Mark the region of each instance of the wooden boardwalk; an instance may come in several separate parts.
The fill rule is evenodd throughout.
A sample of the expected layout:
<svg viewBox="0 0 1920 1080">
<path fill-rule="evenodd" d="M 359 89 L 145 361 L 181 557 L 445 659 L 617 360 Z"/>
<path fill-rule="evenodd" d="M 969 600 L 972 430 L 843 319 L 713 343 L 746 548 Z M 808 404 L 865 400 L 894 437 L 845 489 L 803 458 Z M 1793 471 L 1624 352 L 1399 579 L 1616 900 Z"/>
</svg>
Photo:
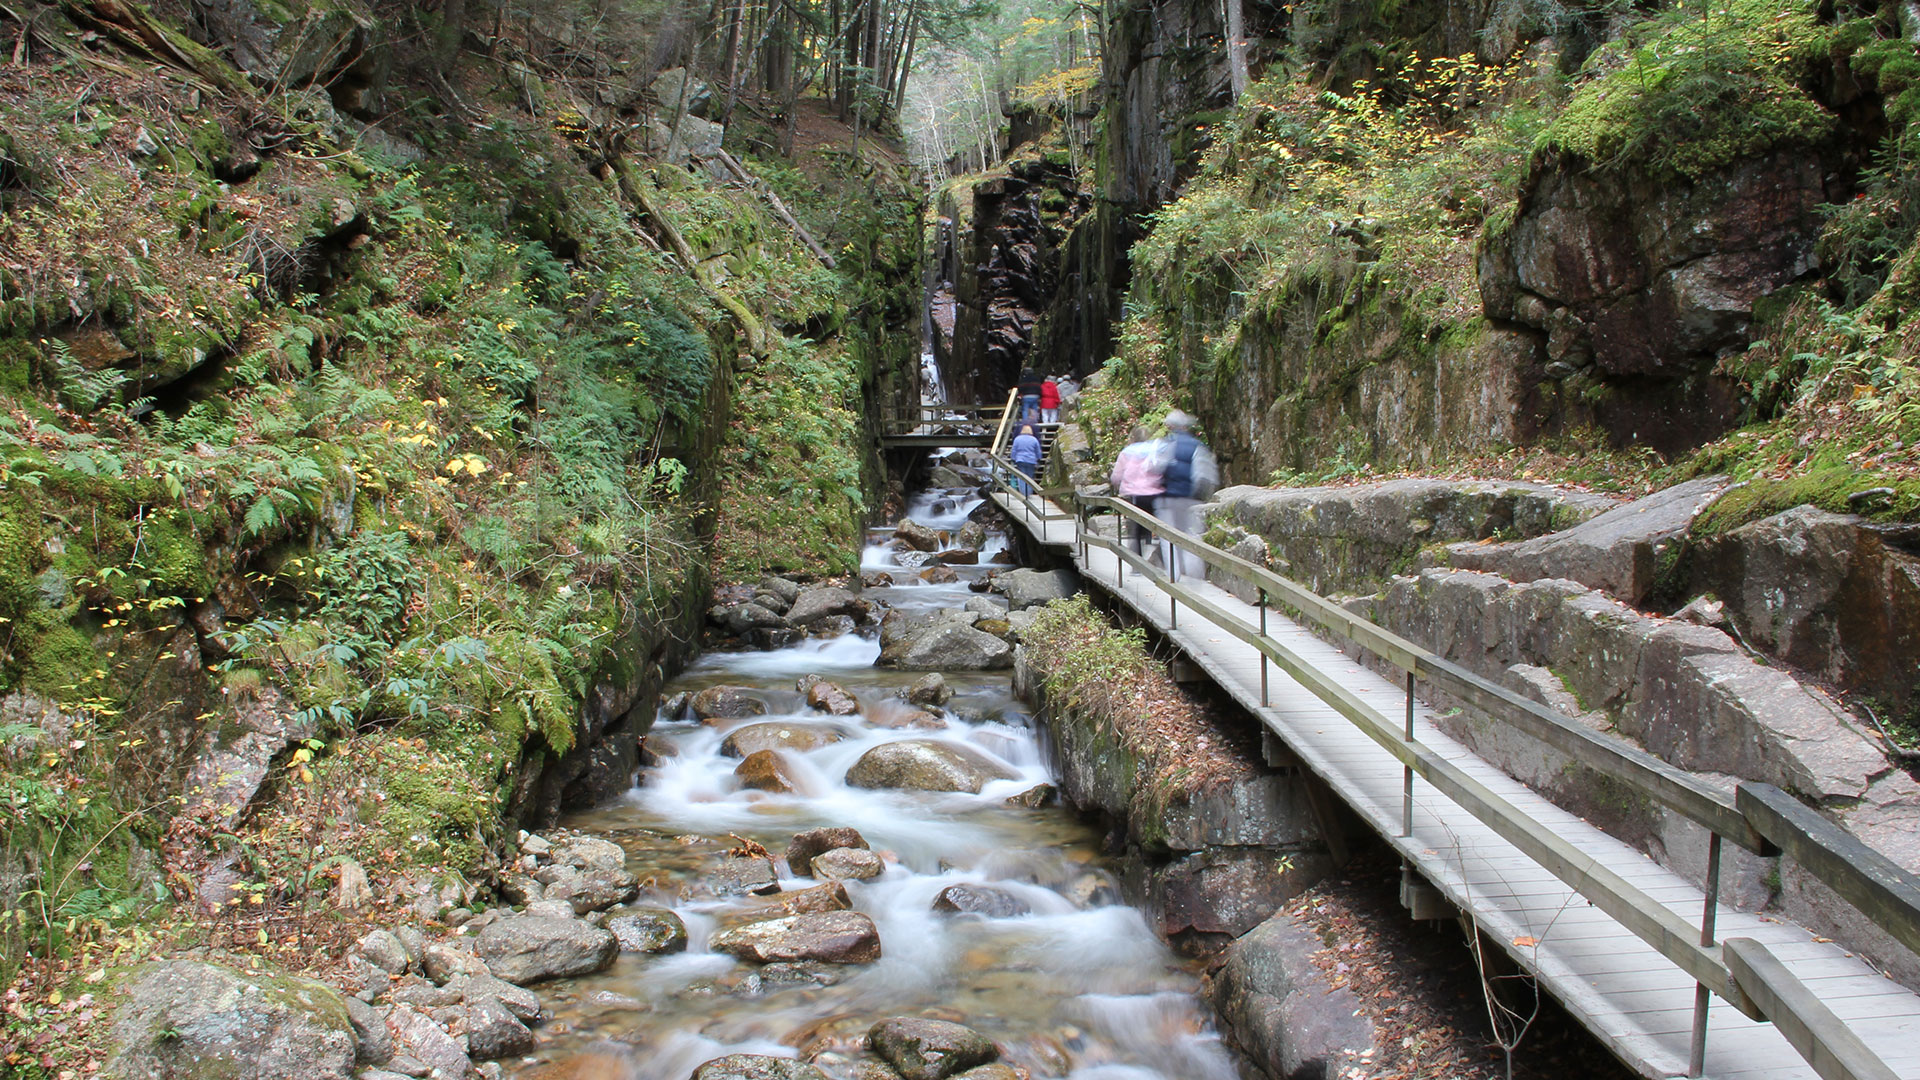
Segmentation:
<svg viewBox="0 0 1920 1080">
<path fill-rule="evenodd" d="M 1424 782 L 1416 781 L 1412 836 L 1400 836 L 1404 776 L 1401 762 L 1253 648 L 1187 605 L 1177 607 L 1153 579 L 1123 569 L 1117 555 L 1093 545 L 1080 557 L 1072 515 L 1042 518 L 1003 491 L 992 497 L 1036 542 L 1071 556 L 1085 580 L 1131 607 L 1255 716 L 1452 903 L 1468 914 L 1622 1061 L 1648 1077 L 1687 1076 L 1696 986 L 1692 977 L 1469 812 Z M 1762 943 L 1901 1078 L 1920 1080 L 1920 997 L 1802 927 L 1723 907 L 1718 910 L 1719 938 L 1747 937 Z M 1415 705 L 1416 738 L 1601 866 L 1624 878 L 1695 926 L 1705 903 L 1702 889 L 1531 791 L 1439 731 L 1425 705 Z M 1820 1075 L 1773 1024 L 1753 1020 L 1715 996 L 1710 1009 L 1704 1075 L 1732 1080 L 1811 1078 Z M 1268 634 L 1391 718 L 1402 715 L 1406 691 L 1278 613 L 1267 611 Z M 1261 626 L 1261 610 L 1210 584 L 1188 580 L 1181 583 L 1247 630 Z M 1269 705 L 1261 705 L 1264 663 Z"/>
</svg>

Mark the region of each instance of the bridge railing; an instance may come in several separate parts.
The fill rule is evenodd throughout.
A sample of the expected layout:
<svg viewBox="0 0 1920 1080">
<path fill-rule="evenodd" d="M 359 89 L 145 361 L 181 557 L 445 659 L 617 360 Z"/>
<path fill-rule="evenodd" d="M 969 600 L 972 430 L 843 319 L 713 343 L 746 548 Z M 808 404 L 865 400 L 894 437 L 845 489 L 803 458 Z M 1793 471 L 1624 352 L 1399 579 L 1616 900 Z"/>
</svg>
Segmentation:
<svg viewBox="0 0 1920 1080">
<path fill-rule="evenodd" d="M 979 435 L 997 432 L 1009 410 L 1007 405 L 966 403 L 956 404 L 922 405 L 889 411 L 880 417 L 880 432 L 883 437 L 894 437 L 962 432 Z"/>
<path fill-rule="evenodd" d="M 1129 565 L 1169 596 L 1175 626 L 1182 602 L 1261 654 L 1261 704 L 1267 703 L 1268 663 L 1278 667 L 1402 762 L 1405 772 L 1401 836 L 1411 836 L 1415 776 L 1427 781 L 1687 973 L 1697 984 L 1689 1075 L 1703 1072 L 1709 994 L 1716 994 L 1753 1019 L 1771 1020 L 1825 1080 L 1893 1080 L 1895 1073 L 1762 945 L 1749 939 L 1715 940 L 1722 840 L 1765 854 L 1785 853 L 1895 938 L 1920 953 L 1920 881 L 1770 784 L 1742 783 L 1733 796 L 1639 749 L 1503 688 L 1354 614 L 1300 584 L 1185 533 L 1120 499 L 1064 493 L 1075 510 L 1071 515 L 1049 513 L 1046 502 L 1002 483 L 1036 519 L 1075 518 L 1075 545 L 1107 549 L 1118 559 L 1122 581 Z M 1697 926 L 1584 854 L 1413 737 L 1415 687 L 1419 680 L 1565 752 L 1582 765 L 1619 781 L 1711 831 L 1702 912 Z M 1265 632 L 1269 601 L 1336 640 L 1364 649 L 1405 675 L 1405 723 L 1397 724 Z M 1250 628 L 1119 541 L 1094 532 L 1089 516 L 1104 512 L 1198 558 L 1206 565 L 1251 582 L 1259 594 L 1260 627 Z"/>
</svg>

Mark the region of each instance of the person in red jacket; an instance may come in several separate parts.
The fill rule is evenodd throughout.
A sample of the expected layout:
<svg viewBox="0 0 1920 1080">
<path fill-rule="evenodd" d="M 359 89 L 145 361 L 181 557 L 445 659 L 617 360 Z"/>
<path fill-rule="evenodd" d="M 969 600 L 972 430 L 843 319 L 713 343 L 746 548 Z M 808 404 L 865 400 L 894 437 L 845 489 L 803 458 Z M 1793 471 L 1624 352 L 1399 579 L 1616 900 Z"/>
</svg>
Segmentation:
<svg viewBox="0 0 1920 1080">
<path fill-rule="evenodd" d="M 1041 422 L 1045 424 L 1057 424 L 1059 420 L 1059 411 L 1061 400 L 1060 390 L 1054 377 L 1048 375 L 1041 384 L 1039 405 L 1041 412 Z"/>
</svg>

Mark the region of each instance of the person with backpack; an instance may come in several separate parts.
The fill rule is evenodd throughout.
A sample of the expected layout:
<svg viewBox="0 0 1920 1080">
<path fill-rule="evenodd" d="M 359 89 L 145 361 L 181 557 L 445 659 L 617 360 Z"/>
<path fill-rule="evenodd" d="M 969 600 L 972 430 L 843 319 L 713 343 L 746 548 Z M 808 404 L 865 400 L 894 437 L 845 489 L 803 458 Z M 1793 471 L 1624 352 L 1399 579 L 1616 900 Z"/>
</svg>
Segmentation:
<svg viewBox="0 0 1920 1080">
<path fill-rule="evenodd" d="M 1016 485 L 1024 494 L 1034 490 L 1031 480 L 1037 478 L 1042 451 L 1040 442 L 1034 433 L 1031 425 L 1023 424 L 1018 435 L 1013 439 L 1009 451 L 1009 456 L 1018 471 L 1026 477 L 1027 481 L 1015 480 Z"/>
<path fill-rule="evenodd" d="M 1039 375 L 1031 369 L 1022 369 L 1017 387 L 1020 405 L 1019 421 L 1023 423 L 1038 423 L 1040 419 L 1040 402 L 1042 381 Z"/>
<path fill-rule="evenodd" d="M 1157 459 L 1161 467 L 1163 493 L 1157 501 L 1157 514 L 1173 528 L 1190 536 L 1198 536 L 1201 528 L 1194 509 L 1216 490 L 1219 482 L 1218 468 L 1211 452 L 1190 430 L 1193 418 L 1175 409 L 1166 416 L 1167 437 L 1161 441 Z M 1168 563 L 1175 581 L 1184 576 L 1205 579 L 1205 564 L 1199 555 L 1178 548 Z"/>
<path fill-rule="evenodd" d="M 1136 425 L 1132 430 L 1130 443 L 1120 451 L 1110 475 L 1109 480 L 1118 496 L 1151 516 L 1155 511 L 1155 505 L 1163 490 L 1163 482 L 1157 457 L 1158 445 L 1145 425 Z M 1129 522 L 1128 546 L 1138 556 L 1151 544 L 1151 534 L 1138 523 Z"/>
<path fill-rule="evenodd" d="M 1057 424 L 1059 420 L 1059 413 L 1061 402 L 1060 388 L 1053 376 L 1046 376 L 1040 385 L 1039 404 L 1041 422 L 1045 424 Z"/>
</svg>

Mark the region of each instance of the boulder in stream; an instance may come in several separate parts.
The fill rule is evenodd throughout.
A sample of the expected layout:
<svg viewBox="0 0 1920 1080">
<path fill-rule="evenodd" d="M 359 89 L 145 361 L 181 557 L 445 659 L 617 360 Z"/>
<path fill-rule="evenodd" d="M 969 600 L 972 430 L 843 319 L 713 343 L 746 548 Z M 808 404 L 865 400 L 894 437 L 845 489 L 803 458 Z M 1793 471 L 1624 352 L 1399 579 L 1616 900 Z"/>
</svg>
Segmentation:
<svg viewBox="0 0 1920 1080">
<path fill-rule="evenodd" d="M 735 686 L 719 685 L 702 690 L 691 698 L 690 705 L 697 718 L 703 722 L 728 719 L 735 719 L 764 715 L 767 711 L 766 705 L 747 688 Z"/>
<path fill-rule="evenodd" d="M 868 1031 L 868 1047 L 888 1063 L 905 1080 L 942 1080 L 995 1060 L 999 1054 L 993 1043 L 977 1031 L 959 1024 L 916 1017 L 897 1017 L 879 1021 Z"/>
<path fill-rule="evenodd" d="M 838 849 L 849 848 L 865 850 L 870 846 L 858 830 L 850 827 L 830 827 L 812 829 L 793 835 L 784 854 L 791 870 L 797 874 L 802 873 L 818 855 Z"/>
<path fill-rule="evenodd" d="M 806 626 L 830 616 L 848 616 L 858 620 L 868 616 L 870 605 L 849 590 L 836 586 L 815 586 L 800 593 L 787 614 L 787 622 L 795 626 Z"/>
<path fill-rule="evenodd" d="M 838 716 L 857 715 L 860 711 L 860 703 L 854 695 L 836 683 L 825 681 L 818 681 L 805 690 L 806 701 L 810 708 Z"/>
<path fill-rule="evenodd" d="M 1005 918 L 1030 914 L 1031 908 L 1027 903 L 1007 890 L 985 885 L 959 884 L 944 888 L 933 903 L 931 911 L 954 914 L 977 914 L 993 918 Z"/>
<path fill-rule="evenodd" d="M 970 615 L 967 620 L 888 619 L 882 626 L 882 652 L 876 663 L 880 666 L 912 670 L 953 671 L 1005 669 L 1012 666 L 1012 647 L 1000 638 L 976 630 L 968 621 L 978 618 Z"/>
<path fill-rule="evenodd" d="M 605 927 L 616 936 L 621 952 L 655 954 L 685 951 L 688 939 L 684 923 L 673 911 L 659 908 L 643 908 L 609 918 Z"/>
<path fill-rule="evenodd" d="M 691 1080 L 830 1080 L 829 1076 L 813 1065 L 787 1058 L 745 1054 L 733 1054 L 702 1064 L 693 1074 Z"/>
<path fill-rule="evenodd" d="M 960 580 L 959 575 L 947 565 L 942 564 L 931 566 L 923 570 L 917 575 L 923 583 L 939 585 L 944 584 L 952 584 Z"/>
<path fill-rule="evenodd" d="M 716 865 L 706 881 L 714 893 L 721 896 L 750 894 L 767 895 L 780 891 L 778 877 L 770 859 L 755 857 L 728 857 Z"/>
<path fill-rule="evenodd" d="M 979 553 L 976 549 L 965 547 L 956 547 L 943 550 L 937 553 L 936 557 L 940 563 L 947 565 L 974 565 L 979 563 Z"/>
<path fill-rule="evenodd" d="M 846 781 L 850 786 L 872 789 L 889 789 L 978 793 L 989 780 L 1012 779 L 1018 775 L 978 750 L 956 743 L 916 739 L 883 743 L 864 754 L 847 774 Z"/>
<path fill-rule="evenodd" d="M 718 933 L 711 940 L 711 949 L 751 962 L 762 963 L 816 960 L 831 963 L 867 963 L 879 959 L 882 950 L 877 928 L 868 916 L 851 910 L 796 915 L 750 923 Z"/>
<path fill-rule="evenodd" d="M 942 543 L 941 535 L 939 531 L 921 523 L 908 519 L 901 522 L 896 528 L 894 535 L 896 539 L 915 550 L 930 553 L 940 550 Z"/>
<path fill-rule="evenodd" d="M 497 978 L 520 986 L 548 979 L 583 975 L 605 970 L 619 955 L 619 943 L 610 931 L 578 920 L 523 915 L 504 918 L 484 929 L 476 942 L 476 952 Z"/>
<path fill-rule="evenodd" d="M 819 854 L 810 863 L 812 877 L 823 880 L 868 880 L 879 876 L 884 870 L 884 862 L 877 854 L 862 848 L 839 848 Z"/>
<path fill-rule="evenodd" d="M 734 774 L 743 787 L 787 795 L 797 789 L 787 761 L 780 750 L 766 749 L 749 754 L 734 770 Z"/>
<path fill-rule="evenodd" d="M 1018 569 L 998 575 L 993 580 L 993 589 L 1006 597 L 1012 611 L 1019 611 L 1073 595 L 1079 591 L 1078 576 L 1071 570 L 1040 571 L 1029 569 Z"/>
<path fill-rule="evenodd" d="M 953 697 L 954 692 L 940 672 L 934 672 L 923 676 L 901 692 L 901 697 L 909 703 L 922 706 L 942 707 Z"/>
<path fill-rule="evenodd" d="M 782 721 L 749 724 L 735 729 L 728 733 L 720 748 L 722 755 L 739 758 L 764 750 L 782 750 L 805 753 L 845 739 L 844 733 L 830 726 Z"/>
<path fill-rule="evenodd" d="M 466 1023 L 468 1054 L 473 1060 L 484 1061 L 521 1055 L 533 1050 L 536 1041 L 530 1029 L 500 1001 L 488 998 L 481 998 L 468 1006 Z"/>
<path fill-rule="evenodd" d="M 349 1080 L 354 1074 L 358 1038 L 341 995 L 323 984 L 295 977 L 246 974 L 211 964 L 176 959 L 139 968 L 121 988 L 127 997 L 114 1019 L 106 1075 L 126 1077 L 253 1075 L 299 1080 Z"/>
</svg>

